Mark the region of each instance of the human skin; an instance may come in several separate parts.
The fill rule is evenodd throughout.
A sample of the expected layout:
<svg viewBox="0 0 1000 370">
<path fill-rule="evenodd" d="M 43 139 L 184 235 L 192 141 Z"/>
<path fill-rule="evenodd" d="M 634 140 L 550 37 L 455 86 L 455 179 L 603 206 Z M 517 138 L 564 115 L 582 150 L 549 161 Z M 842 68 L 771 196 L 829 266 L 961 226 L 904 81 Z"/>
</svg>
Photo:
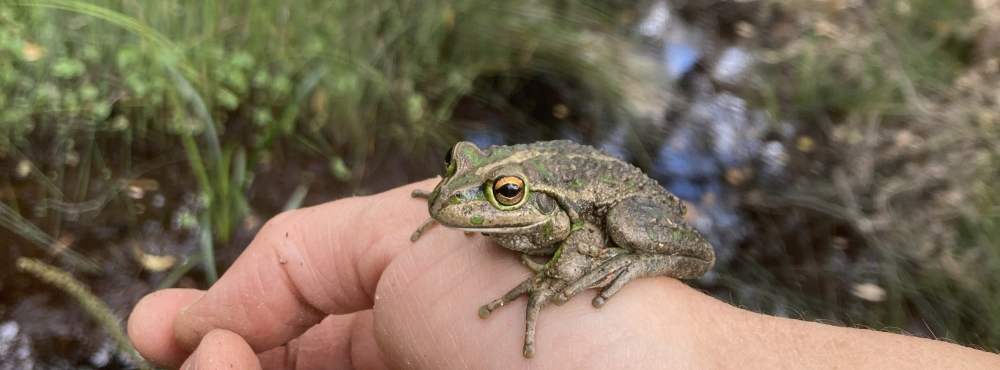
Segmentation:
<svg viewBox="0 0 1000 370">
<path fill-rule="evenodd" d="M 154 292 L 140 301 L 129 318 L 128 333 L 142 356 L 161 366 L 205 369 L 298 368 L 406 368 L 429 369 L 470 368 L 795 368 L 1000 368 L 1000 356 L 949 343 L 894 334 L 773 317 L 736 308 L 669 278 L 636 279 L 599 310 L 591 307 L 592 290 L 562 305 L 545 308 L 537 329 L 537 352 L 531 360 L 520 355 L 525 300 L 517 300 L 484 320 L 477 316 L 478 307 L 531 274 L 514 253 L 499 248 L 481 236 L 466 236 L 460 231 L 433 227 L 415 243 L 408 241 L 412 231 L 428 217 L 426 203 L 409 197 L 413 189 L 432 189 L 436 180 L 427 180 L 371 196 L 350 198 L 282 214 L 268 222 L 234 264 L 210 290 L 170 289 Z"/>
</svg>

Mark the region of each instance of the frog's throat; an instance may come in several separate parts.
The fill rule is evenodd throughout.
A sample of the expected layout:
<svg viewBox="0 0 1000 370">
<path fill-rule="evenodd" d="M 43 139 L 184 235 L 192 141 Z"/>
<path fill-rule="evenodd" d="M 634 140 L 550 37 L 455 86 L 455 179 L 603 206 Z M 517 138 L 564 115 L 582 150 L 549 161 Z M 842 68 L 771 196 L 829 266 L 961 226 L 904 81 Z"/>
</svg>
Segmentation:
<svg viewBox="0 0 1000 370">
<path fill-rule="evenodd" d="M 495 234 L 514 234 L 527 232 L 549 221 L 548 219 L 545 219 L 531 224 L 519 226 L 509 226 L 487 227 L 456 227 L 457 229 L 469 232 L 477 232 Z"/>
</svg>

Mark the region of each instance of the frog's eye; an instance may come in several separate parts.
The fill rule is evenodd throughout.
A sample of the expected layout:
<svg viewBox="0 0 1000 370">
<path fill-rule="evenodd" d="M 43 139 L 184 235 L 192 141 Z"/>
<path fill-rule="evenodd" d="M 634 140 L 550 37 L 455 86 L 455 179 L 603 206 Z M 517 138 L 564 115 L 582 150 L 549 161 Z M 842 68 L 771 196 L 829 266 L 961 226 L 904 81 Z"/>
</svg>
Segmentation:
<svg viewBox="0 0 1000 370">
<path fill-rule="evenodd" d="M 501 176 L 494 181 L 492 188 L 493 196 L 499 204 L 506 206 L 512 206 L 521 202 L 525 194 L 525 188 L 523 180 L 515 176 Z"/>
<path fill-rule="evenodd" d="M 445 164 L 444 171 L 444 177 L 448 177 L 454 174 L 457 169 L 457 165 L 453 159 L 453 148 L 451 148 L 445 153 L 444 164 Z"/>
</svg>

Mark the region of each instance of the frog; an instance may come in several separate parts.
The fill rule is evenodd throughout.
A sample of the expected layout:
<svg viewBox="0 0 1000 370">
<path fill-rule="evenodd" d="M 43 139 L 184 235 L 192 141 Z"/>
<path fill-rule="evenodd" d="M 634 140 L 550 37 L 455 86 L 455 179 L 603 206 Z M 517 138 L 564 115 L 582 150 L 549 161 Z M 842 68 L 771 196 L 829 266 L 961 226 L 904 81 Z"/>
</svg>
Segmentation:
<svg viewBox="0 0 1000 370">
<path fill-rule="evenodd" d="M 446 152 L 442 177 L 432 191 L 414 190 L 413 196 L 427 201 L 430 218 L 416 229 L 411 238 L 415 243 L 430 226 L 437 224 L 471 233 L 481 233 L 502 247 L 518 253 L 532 275 L 505 294 L 481 306 L 477 312 L 482 319 L 521 296 L 527 296 L 522 354 L 526 359 L 535 356 L 536 327 L 542 308 L 548 304 L 562 304 L 589 288 L 599 290 L 590 303 L 598 310 L 626 285 L 638 278 L 665 276 L 680 279 L 698 278 L 710 270 L 716 260 L 712 245 L 700 232 L 685 222 L 686 205 L 636 166 L 589 146 L 566 140 L 556 140 L 514 145 L 495 145 L 483 148 L 466 141 L 457 142 Z"/>
</svg>

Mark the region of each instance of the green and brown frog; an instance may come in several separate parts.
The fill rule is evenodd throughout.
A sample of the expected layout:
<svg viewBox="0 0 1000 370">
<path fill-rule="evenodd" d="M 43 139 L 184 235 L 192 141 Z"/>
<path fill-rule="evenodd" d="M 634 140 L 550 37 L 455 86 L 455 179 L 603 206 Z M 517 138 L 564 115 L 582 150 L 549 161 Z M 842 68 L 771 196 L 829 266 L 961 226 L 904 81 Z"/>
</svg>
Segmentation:
<svg viewBox="0 0 1000 370">
<path fill-rule="evenodd" d="M 431 219 L 414 233 L 413 241 L 434 222 L 465 231 L 483 233 L 504 247 L 521 253 L 522 260 L 535 274 L 505 294 L 480 308 L 479 315 L 485 319 L 493 311 L 523 295 L 528 297 L 523 355 L 530 358 L 534 353 L 535 324 L 542 307 L 549 302 L 561 304 L 587 288 L 601 288 L 591 303 L 599 308 L 626 284 L 637 277 L 666 276 L 684 279 L 700 277 L 714 264 L 713 248 L 699 232 L 683 222 L 685 207 L 680 200 L 634 166 L 589 147 L 568 141 L 550 141 L 529 144 L 480 148 L 469 142 L 458 142 L 446 155 L 444 177 L 431 193 L 415 192 L 414 196 L 428 199 Z M 537 262 L 534 258 L 545 258 L 547 262 Z"/>
</svg>

